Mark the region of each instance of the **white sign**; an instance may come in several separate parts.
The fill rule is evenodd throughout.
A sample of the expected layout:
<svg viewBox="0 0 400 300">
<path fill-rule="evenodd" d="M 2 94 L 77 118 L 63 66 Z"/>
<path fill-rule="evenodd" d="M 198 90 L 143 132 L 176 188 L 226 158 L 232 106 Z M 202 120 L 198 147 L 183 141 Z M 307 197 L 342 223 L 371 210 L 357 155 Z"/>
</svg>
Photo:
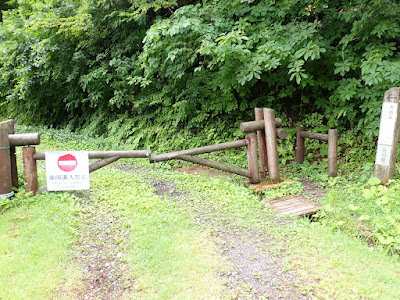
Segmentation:
<svg viewBox="0 0 400 300">
<path fill-rule="evenodd" d="M 89 176 L 89 163 L 88 152 L 84 151 L 74 151 L 70 152 L 45 152 L 46 167 L 47 189 L 49 191 L 83 190 L 90 189 Z"/>
<path fill-rule="evenodd" d="M 392 149 L 393 147 L 391 146 L 378 144 L 376 159 L 376 164 L 384 166 L 389 166 L 390 162 L 391 155 Z"/>
<path fill-rule="evenodd" d="M 397 114 L 397 109 L 398 103 L 390 103 L 384 102 L 386 103 L 383 103 L 381 116 L 380 129 L 379 133 L 378 144 L 389 145 L 393 145 L 393 141 L 394 135 L 395 125 Z"/>
</svg>

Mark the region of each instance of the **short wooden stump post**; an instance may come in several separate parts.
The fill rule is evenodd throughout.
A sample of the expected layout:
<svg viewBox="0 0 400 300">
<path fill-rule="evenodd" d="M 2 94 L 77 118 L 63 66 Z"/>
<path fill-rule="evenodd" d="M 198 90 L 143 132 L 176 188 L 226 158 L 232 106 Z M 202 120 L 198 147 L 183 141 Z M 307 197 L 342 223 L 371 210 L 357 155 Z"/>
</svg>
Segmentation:
<svg viewBox="0 0 400 300">
<path fill-rule="evenodd" d="M 9 135 L 10 121 L 4 121 L 0 123 L 0 197 L 4 198 L 4 197 L 8 198 L 12 196 L 13 192 L 12 187 L 12 183 L 10 151 Z"/>
<path fill-rule="evenodd" d="M 338 152 L 337 154 L 338 142 L 338 133 L 337 129 L 330 129 L 328 132 L 328 177 L 336 177 L 337 175 L 337 160 Z"/>
<path fill-rule="evenodd" d="M 297 127 L 296 144 L 296 162 L 299 164 L 303 164 L 304 160 L 305 150 L 305 139 L 302 135 L 303 130 L 304 132 L 304 128 L 303 126 L 299 126 Z"/>
<path fill-rule="evenodd" d="M 12 145 L 10 145 L 10 157 L 11 171 L 12 187 L 18 188 L 18 173 L 17 168 L 16 151 L 16 147 Z M 9 130 L 8 134 L 13 134 L 15 133 L 14 124 L 14 120 L 9 120 L 8 122 Z"/>
<path fill-rule="evenodd" d="M 38 189 L 37 165 L 36 161 L 33 157 L 36 151 L 35 152 L 35 147 L 23 147 L 22 151 L 23 153 L 24 176 L 26 184 L 26 188 L 27 192 L 31 192 L 35 195 L 37 193 Z"/>
</svg>

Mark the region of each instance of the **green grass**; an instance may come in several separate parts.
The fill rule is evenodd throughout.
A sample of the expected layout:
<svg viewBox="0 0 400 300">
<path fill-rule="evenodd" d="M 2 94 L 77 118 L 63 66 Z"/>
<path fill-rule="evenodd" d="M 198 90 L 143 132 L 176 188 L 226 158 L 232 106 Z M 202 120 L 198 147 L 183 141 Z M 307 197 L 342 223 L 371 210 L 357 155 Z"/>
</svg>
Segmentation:
<svg viewBox="0 0 400 300">
<path fill-rule="evenodd" d="M 11 209 L 0 215 L 0 299 L 43 299 L 52 295 L 55 288 L 68 278 L 74 275 L 75 270 L 69 269 L 70 248 L 75 239 L 74 230 L 75 200 L 67 193 L 38 196 L 22 200 L 18 207 Z"/>
<path fill-rule="evenodd" d="M 360 240 L 354 239 L 341 232 L 332 232 L 330 228 L 305 220 L 295 222 L 295 227 L 291 227 L 292 232 L 288 235 L 284 246 L 288 255 L 285 259 L 290 266 L 306 280 L 315 280 L 313 288 L 315 296 L 320 299 L 398 299 L 400 292 L 399 280 L 400 276 L 400 264 L 398 258 L 388 256 L 383 252 L 368 246 Z"/>
</svg>

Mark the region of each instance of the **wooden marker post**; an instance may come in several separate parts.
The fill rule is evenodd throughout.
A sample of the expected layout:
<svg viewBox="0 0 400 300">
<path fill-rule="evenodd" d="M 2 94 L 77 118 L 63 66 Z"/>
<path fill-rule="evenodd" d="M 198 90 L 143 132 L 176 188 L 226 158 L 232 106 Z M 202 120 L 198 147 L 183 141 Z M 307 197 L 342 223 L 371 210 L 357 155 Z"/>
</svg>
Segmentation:
<svg viewBox="0 0 400 300">
<path fill-rule="evenodd" d="M 22 151 L 23 153 L 24 176 L 26 184 L 26 188 L 27 192 L 31 192 L 35 195 L 37 193 L 38 189 L 37 165 L 36 161 L 33 157 L 36 151 L 35 152 L 35 147 L 23 147 Z"/>
<path fill-rule="evenodd" d="M 266 178 L 266 170 L 268 167 L 268 162 L 267 153 L 266 142 L 265 131 L 263 130 L 257 130 L 257 136 L 259 152 L 260 166 L 260 174 L 262 178 Z M 255 108 L 255 117 L 256 121 L 260 120 L 264 120 L 263 108 Z"/>
<path fill-rule="evenodd" d="M 259 183 L 260 181 L 258 166 L 257 146 L 256 135 L 254 134 L 247 134 L 245 138 L 247 142 L 247 151 L 248 167 L 250 175 L 250 183 Z"/>
<path fill-rule="evenodd" d="M 375 170 L 374 175 L 384 184 L 393 178 L 395 169 L 400 130 L 400 87 L 395 87 L 388 90 L 385 94 L 382 108 L 378 144 L 375 165 Z"/>
<path fill-rule="evenodd" d="M 265 129 L 266 141 L 268 160 L 268 170 L 270 179 L 275 182 L 280 180 L 279 169 L 279 160 L 277 146 L 276 130 L 275 117 L 274 110 L 269 108 L 265 108 L 263 109 L 265 124 Z"/>
<path fill-rule="evenodd" d="M 330 129 L 328 132 L 328 176 L 331 177 L 336 177 L 337 175 L 337 159 L 338 137 L 338 133 L 337 129 Z"/>
<path fill-rule="evenodd" d="M 8 198 L 12 196 L 12 177 L 11 173 L 10 150 L 10 146 L 8 137 L 10 125 L 10 121 L 4 121 L 0 123 L 0 197 L 6 197 Z"/>
</svg>

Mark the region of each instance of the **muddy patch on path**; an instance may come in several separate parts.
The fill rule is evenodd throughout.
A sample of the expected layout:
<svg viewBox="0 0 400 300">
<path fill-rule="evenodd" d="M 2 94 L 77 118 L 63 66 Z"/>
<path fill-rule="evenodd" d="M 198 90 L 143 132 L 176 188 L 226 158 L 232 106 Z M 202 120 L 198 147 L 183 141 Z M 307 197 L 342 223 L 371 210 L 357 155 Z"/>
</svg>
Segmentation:
<svg viewBox="0 0 400 300">
<path fill-rule="evenodd" d="M 81 267 L 82 283 L 80 287 L 71 291 L 73 299 L 120 299 L 132 288 L 134 281 L 127 276 L 127 267 L 124 261 L 123 242 L 126 238 L 126 232 L 124 232 L 120 217 L 116 216 L 111 207 L 104 203 L 100 203 L 99 200 L 90 198 L 89 194 L 76 194 L 80 199 L 81 208 L 78 229 L 79 235 L 78 242 L 74 247 L 75 256 L 74 261 Z"/>
</svg>

